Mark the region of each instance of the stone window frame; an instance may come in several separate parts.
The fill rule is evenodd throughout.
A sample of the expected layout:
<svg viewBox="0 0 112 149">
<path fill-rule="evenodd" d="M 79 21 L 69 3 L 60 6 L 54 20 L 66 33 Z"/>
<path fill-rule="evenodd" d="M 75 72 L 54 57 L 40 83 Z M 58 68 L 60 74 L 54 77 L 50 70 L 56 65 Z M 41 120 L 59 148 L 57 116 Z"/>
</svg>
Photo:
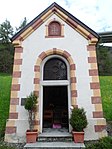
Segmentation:
<svg viewBox="0 0 112 149">
<path fill-rule="evenodd" d="M 50 20 L 45 26 L 46 26 L 46 33 L 45 37 L 48 38 L 60 38 L 64 37 L 64 24 L 63 24 L 58 20 L 54 18 L 55 19 Z M 51 29 L 52 24 L 56 24 L 57 27 L 59 31 L 59 34 L 56 35 L 55 33 L 54 36 L 51 32 L 50 27 Z M 58 27 L 58 25 L 59 25 L 59 26 Z"/>
</svg>

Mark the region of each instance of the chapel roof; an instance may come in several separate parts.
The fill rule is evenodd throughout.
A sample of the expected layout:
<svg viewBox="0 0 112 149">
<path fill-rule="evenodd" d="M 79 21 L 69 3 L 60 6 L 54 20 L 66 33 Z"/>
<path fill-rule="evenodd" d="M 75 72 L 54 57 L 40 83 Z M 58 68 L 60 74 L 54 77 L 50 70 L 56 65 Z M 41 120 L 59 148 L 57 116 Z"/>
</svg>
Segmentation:
<svg viewBox="0 0 112 149">
<path fill-rule="evenodd" d="M 12 37 L 12 41 L 17 40 L 24 40 L 24 38 L 28 36 L 41 25 L 48 16 L 54 13 L 55 14 L 59 14 L 57 15 L 61 18 L 68 24 L 75 29 L 89 40 L 94 37 L 98 39 L 99 37 L 99 36 L 96 32 L 91 29 L 86 25 L 78 19 L 63 8 L 55 2 L 53 3 L 41 13 L 36 17 L 21 30 Z"/>
</svg>

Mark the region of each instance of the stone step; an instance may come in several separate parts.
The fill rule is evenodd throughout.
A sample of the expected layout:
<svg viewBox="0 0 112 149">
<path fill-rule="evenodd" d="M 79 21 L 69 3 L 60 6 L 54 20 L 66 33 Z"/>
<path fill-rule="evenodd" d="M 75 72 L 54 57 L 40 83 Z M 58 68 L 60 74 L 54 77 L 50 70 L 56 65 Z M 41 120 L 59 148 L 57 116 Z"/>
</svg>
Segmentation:
<svg viewBox="0 0 112 149">
<path fill-rule="evenodd" d="M 37 142 L 35 143 L 29 143 L 24 146 L 24 149 L 81 149 L 85 148 L 85 145 L 82 143 L 67 142 Z"/>
<path fill-rule="evenodd" d="M 38 135 L 38 142 L 66 142 L 73 141 L 72 138 L 73 138 L 71 133 L 68 132 L 63 129 L 57 130 L 58 129 L 50 130 L 52 129 L 48 129 L 46 132 L 44 132 Z M 48 130 L 50 131 L 48 133 Z"/>
<path fill-rule="evenodd" d="M 69 142 L 73 141 L 73 139 L 68 137 L 63 138 L 59 137 L 58 138 L 56 137 L 51 138 L 53 137 L 44 137 L 46 138 L 42 137 L 40 138 L 38 138 L 38 142 Z"/>
<path fill-rule="evenodd" d="M 52 136 L 54 137 L 48 136 L 39 136 L 38 138 L 38 142 L 69 142 L 73 141 L 73 140 L 72 136 L 63 136 L 65 137 L 61 136 L 54 136 L 56 137 Z"/>
</svg>

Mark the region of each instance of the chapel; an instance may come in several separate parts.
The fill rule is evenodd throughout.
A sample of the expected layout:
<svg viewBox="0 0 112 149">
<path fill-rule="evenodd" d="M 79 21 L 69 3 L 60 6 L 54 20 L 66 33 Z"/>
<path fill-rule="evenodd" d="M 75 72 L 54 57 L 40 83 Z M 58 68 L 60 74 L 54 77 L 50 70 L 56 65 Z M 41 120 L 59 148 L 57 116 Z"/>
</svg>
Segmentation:
<svg viewBox="0 0 112 149">
<path fill-rule="evenodd" d="M 18 142 L 25 142 L 25 133 L 29 126 L 28 121 L 28 113 L 24 107 L 24 103 L 26 98 L 31 92 L 35 92 L 38 97 L 37 111 L 35 117 L 35 128 L 39 130 L 39 134 L 43 133 L 44 129 L 51 129 L 55 128 L 55 123 L 58 122 L 59 129 L 65 128 L 70 134 L 72 129 L 69 122 L 72 107 L 83 107 L 86 112 L 88 123 L 88 127 L 84 130 L 85 134 L 85 140 L 95 140 L 107 135 L 106 130 L 106 122 L 103 116 L 100 88 L 98 70 L 96 52 L 96 46 L 99 39 L 99 35 L 82 22 L 79 20 L 56 3 L 53 3 L 29 23 L 20 31 L 12 38 L 12 42 L 15 48 L 14 63 L 13 68 L 12 83 L 10 101 L 10 105 L 9 118 L 7 121 L 5 135 L 5 141 L 14 143 Z M 49 112 L 51 117 L 46 119 L 46 112 Z"/>
</svg>

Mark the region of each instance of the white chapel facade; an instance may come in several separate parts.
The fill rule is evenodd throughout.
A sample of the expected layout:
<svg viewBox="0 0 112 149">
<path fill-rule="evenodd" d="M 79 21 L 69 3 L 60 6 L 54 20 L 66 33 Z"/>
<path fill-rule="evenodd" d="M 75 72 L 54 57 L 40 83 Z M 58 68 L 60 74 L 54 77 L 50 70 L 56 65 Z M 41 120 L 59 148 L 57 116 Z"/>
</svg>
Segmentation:
<svg viewBox="0 0 112 149">
<path fill-rule="evenodd" d="M 86 112 L 87 117 L 88 121 L 88 125 L 85 130 L 85 140 L 95 140 L 107 135 L 106 130 L 106 122 L 103 116 L 98 71 L 96 53 L 96 45 L 98 41 L 99 36 L 92 30 L 57 4 L 55 2 L 51 5 L 32 21 L 24 28 L 12 38 L 15 49 L 13 72 L 11 94 L 10 105 L 9 118 L 6 125 L 5 141 L 10 142 L 25 142 L 25 133 L 28 128 L 28 114 L 24 107 L 24 100 L 30 93 L 34 91 L 38 97 L 38 102 L 36 115 L 35 120 L 35 128 L 38 129 L 39 133 L 43 133 L 44 126 L 51 129 L 53 122 L 47 123 L 44 119 L 44 111 L 50 108 L 51 109 L 53 108 L 60 113 L 60 116 L 63 111 L 67 112 L 66 122 L 62 122 L 62 118 L 60 118 L 62 123 L 61 125 L 66 127 L 71 134 L 71 127 L 69 123 L 70 116 L 71 112 L 71 107 L 83 107 Z"/>
</svg>

